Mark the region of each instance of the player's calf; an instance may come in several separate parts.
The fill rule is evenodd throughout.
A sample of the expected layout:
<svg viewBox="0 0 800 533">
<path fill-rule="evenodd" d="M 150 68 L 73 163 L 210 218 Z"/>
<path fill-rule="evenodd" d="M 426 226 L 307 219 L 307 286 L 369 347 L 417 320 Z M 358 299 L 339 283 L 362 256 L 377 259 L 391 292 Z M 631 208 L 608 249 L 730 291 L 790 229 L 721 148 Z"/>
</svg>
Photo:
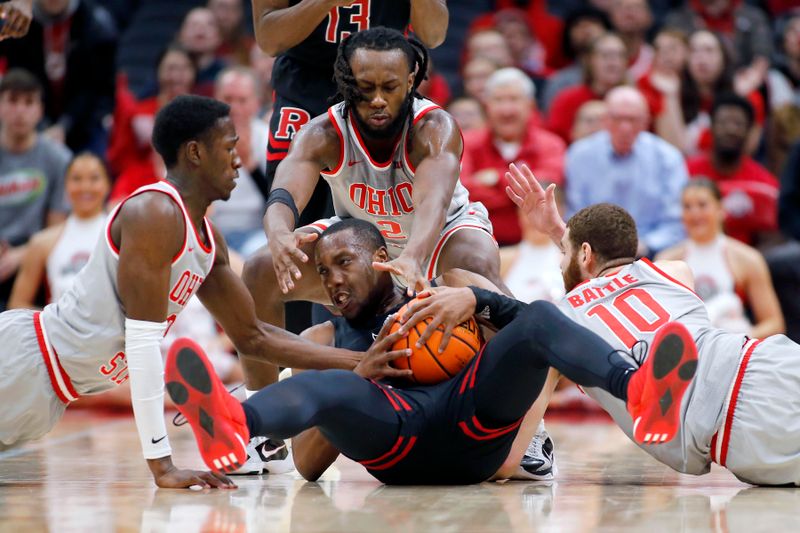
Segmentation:
<svg viewBox="0 0 800 533">
<path fill-rule="evenodd" d="M 671 440 L 679 430 L 681 402 L 684 394 L 694 376 L 697 366 L 697 349 L 690 333 L 681 323 L 671 322 L 662 327 L 655 335 L 649 355 L 642 366 L 631 376 L 627 390 L 627 407 L 633 419 L 633 432 L 635 441 L 645 444 L 659 444 Z"/>
</svg>

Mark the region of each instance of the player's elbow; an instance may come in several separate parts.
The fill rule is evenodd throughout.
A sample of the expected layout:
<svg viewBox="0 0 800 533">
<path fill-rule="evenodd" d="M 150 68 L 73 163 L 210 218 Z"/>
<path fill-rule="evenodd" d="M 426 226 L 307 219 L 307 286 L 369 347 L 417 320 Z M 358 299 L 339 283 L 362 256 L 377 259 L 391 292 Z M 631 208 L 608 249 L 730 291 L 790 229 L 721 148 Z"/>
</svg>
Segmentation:
<svg viewBox="0 0 800 533">
<path fill-rule="evenodd" d="M 447 25 L 445 24 L 443 28 L 436 28 L 428 32 L 424 36 L 417 33 L 416 35 L 425 46 L 431 49 L 436 48 L 442 44 L 445 40 L 446 36 Z"/>
</svg>

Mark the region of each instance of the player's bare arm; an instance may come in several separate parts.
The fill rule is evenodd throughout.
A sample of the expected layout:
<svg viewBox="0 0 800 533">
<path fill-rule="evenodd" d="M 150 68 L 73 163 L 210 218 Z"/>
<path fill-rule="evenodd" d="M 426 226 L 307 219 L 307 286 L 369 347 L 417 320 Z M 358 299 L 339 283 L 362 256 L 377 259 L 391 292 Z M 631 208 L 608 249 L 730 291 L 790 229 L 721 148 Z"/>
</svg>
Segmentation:
<svg viewBox="0 0 800 533">
<path fill-rule="evenodd" d="M 269 55 L 276 56 L 306 39 L 325 18 L 331 10 L 337 7 L 351 5 L 355 0 L 304 0 L 293 6 L 289 6 L 289 0 L 252 0 L 252 11 L 256 40 L 260 48 Z"/>
<path fill-rule="evenodd" d="M 319 172 L 327 168 L 334 168 L 338 162 L 341 143 L 335 129 L 327 115 L 323 115 L 314 119 L 298 133 L 292 143 L 289 153 L 278 168 L 272 190 L 284 189 L 290 196 L 296 207 L 298 214 L 302 212 L 311 197 L 319 179 Z M 264 219 L 264 223 L 280 289 L 283 293 L 287 293 L 294 288 L 293 279 L 301 279 L 301 273 L 295 262 L 308 262 L 308 256 L 300 249 L 301 245 L 316 239 L 316 233 L 295 233 L 296 220 L 294 211 L 285 203 L 275 201 L 271 198 Z"/>
<path fill-rule="evenodd" d="M 411 25 L 416 36 L 429 48 L 435 48 L 444 42 L 449 22 L 449 14 L 445 0 L 411 0 Z"/>
<path fill-rule="evenodd" d="M 21 262 L 19 270 L 15 280 L 8 304 L 8 309 L 29 308 L 36 308 L 36 297 L 39 291 L 43 279 L 45 279 L 47 259 L 57 242 L 63 230 L 63 225 L 49 227 L 38 233 L 31 238 Z"/>
<path fill-rule="evenodd" d="M 163 397 L 158 413 L 151 413 L 137 405 L 133 391 L 137 386 L 136 379 L 142 379 L 135 369 L 137 363 L 133 359 L 130 348 L 128 323 L 163 324 L 167 317 L 167 301 L 163 296 L 169 292 L 170 269 L 173 258 L 183 246 L 185 226 L 183 214 L 176 203 L 161 193 L 145 193 L 128 201 L 120 211 L 111 229 L 111 237 L 119 251 L 118 284 L 120 295 L 126 317 L 126 350 L 128 356 L 134 413 L 141 431 L 140 423 L 151 416 L 160 417 L 163 424 Z M 147 462 L 157 486 L 167 488 L 186 488 L 192 486 L 234 488 L 234 484 L 224 476 L 200 471 L 178 469 L 172 464 L 171 454 L 161 457 L 149 458 Z M 157 443 L 156 436 L 140 435 L 144 442 L 151 438 Z M 157 351 L 159 371 L 161 367 L 160 352 Z"/>
<path fill-rule="evenodd" d="M 393 272 L 406 280 L 410 294 L 415 290 L 423 290 L 427 283 L 422 271 L 425 259 L 430 256 L 444 226 L 448 207 L 451 201 L 459 175 L 461 154 L 463 147 L 460 132 L 453 118 L 444 111 L 435 110 L 428 113 L 415 125 L 411 136 L 410 159 L 416 169 L 412 199 L 414 207 L 415 217 L 412 230 L 405 248 L 398 258 L 387 263 L 377 263 L 376 268 Z"/>
</svg>

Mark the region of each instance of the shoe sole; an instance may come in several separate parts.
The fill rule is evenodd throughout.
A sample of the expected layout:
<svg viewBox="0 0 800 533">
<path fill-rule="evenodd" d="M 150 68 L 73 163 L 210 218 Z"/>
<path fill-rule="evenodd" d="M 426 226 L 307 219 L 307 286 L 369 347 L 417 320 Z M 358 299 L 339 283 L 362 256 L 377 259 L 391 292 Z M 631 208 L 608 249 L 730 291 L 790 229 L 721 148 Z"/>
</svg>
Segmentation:
<svg viewBox="0 0 800 533">
<path fill-rule="evenodd" d="M 662 327 L 656 334 L 653 343 L 651 368 L 644 387 L 644 396 L 651 400 L 634 423 L 634 439 L 641 444 L 660 444 L 670 441 L 677 433 L 680 421 L 680 407 L 683 396 L 695 374 L 697 366 L 697 352 L 695 343 L 689 331 L 681 323 L 671 322 Z"/>
<path fill-rule="evenodd" d="M 167 358 L 165 373 L 167 391 L 178 409 L 192 427 L 202 458 L 208 467 L 215 472 L 228 474 L 240 468 L 247 460 L 246 443 L 249 439 L 245 427 L 243 436 L 235 428 L 228 407 L 229 403 L 228 394 L 203 351 L 197 344 L 188 339 L 179 339 L 171 345 Z"/>
</svg>

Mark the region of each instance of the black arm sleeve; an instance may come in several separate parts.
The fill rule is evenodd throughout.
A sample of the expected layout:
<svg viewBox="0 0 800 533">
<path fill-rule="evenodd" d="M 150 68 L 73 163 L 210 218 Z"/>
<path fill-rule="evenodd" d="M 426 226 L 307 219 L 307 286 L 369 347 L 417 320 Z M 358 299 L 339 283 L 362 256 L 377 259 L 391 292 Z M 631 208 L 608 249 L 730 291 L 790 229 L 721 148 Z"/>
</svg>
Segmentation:
<svg viewBox="0 0 800 533">
<path fill-rule="evenodd" d="M 521 311 L 528 307 L 528 305 L 510 297 L 484 289 L 473 286 L 469 286 L 475 296 L 476 300 L 475 314 L 487 320 L 493 325 L 499 329 L 504 327 L 516 318 Z"/>
</svg>

